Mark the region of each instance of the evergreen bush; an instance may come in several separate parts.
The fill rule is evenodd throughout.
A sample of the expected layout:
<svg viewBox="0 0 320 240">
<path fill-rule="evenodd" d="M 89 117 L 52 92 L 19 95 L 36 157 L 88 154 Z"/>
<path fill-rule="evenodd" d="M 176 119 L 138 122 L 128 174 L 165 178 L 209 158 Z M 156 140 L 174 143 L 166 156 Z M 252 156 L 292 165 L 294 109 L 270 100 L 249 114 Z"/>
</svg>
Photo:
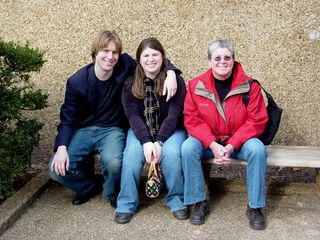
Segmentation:
<svg viewBox="0 0 320 240">
<path fill-rule="evenodd" d="M 33 149 L 38 146 L 40 140 L 40 136 L 39 132 L 44 125 L 40 122 L 27 116 L 29 111 L 46 108 L 48 95 L 39 90 L 35 90 L 30 80 L 30 72 L 39 71 L 45 62 L 43 58 L 44 52 L 37 49 L 30 48 L 28 44 L 22 45 L 18 43 L 3 41 L 0 37 L 0 200 L 5 198 L 14 192 L 14 188 L 15 182 L 19 181 L 26 176 L 26 168 L 30 163 Z"/>
</svg>

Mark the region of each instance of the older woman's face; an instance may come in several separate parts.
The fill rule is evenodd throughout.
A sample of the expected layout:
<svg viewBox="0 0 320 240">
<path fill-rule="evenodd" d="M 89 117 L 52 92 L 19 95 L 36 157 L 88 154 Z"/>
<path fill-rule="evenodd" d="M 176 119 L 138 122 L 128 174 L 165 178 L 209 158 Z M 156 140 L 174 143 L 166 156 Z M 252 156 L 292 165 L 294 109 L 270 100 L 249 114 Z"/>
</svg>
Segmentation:
<svg viewBox="0 0 320 240">
<path fill-rule="evenodd" d="M 163 59 L 162 53 L 154 49 L 148 47 L 142 51 L 140 58 L 140 63 L 144 71 L 146 76 L 153 79 L 154 78 L 155 78 L 160 71 L 162 65 Z"/>
<path fill-rule="evenodd" d="M 234 63 L 234 59 L 232 58 L 232 54 L 228 49 L 224 48 L 218 48 L 212 52 L 211 58 L 209 61 L 209 65 L 212 69 L 213 75 L 216 79 L 221 80 L 225 80 L 230 77 L 233 67 Z"/>
</svg>

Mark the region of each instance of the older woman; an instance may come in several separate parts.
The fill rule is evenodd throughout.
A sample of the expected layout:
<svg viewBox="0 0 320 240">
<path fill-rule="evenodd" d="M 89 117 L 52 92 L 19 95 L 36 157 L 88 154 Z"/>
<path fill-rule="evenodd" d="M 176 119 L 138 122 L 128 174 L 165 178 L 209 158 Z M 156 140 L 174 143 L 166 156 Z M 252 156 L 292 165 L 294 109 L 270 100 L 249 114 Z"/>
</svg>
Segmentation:
<svg viewBox="0 0 320 240">
<path fill-rule="evenodd" d="M 183 204 L 183 176 L 180 152 L 181 146 L 187 136 L 185 129 L 183 127 L 183 105 L 186 92 L 185 84 L 182 78 L 178 76 L 178 87 L 177 92 L 174 97 L 167 102 L 165 96 L 162 96 L 163 84 L 166 76 L 165 59 L 165 52 L 160 42 L 154 38 L 147 38 L 142 41 L 137 50 L 136 55 L 138 64 L 133 78 L 127 81 L 123 90 L 122 99 L 125 113 L 128 118 L 131 128 L 128 132 L 126 147 L 124 153 L 121 177 L 121 189 L 117 201 L 117 205 L 115 219 L 116 223 L 126 223 L 130 221 L 133 215 L 137 210 L 139 200 L 138 195 L 138 189 L 143 168 L 145 162 L 150 163 L 154 161 L 161 164 L 162 172 L 168 191 L 166 199 L 166 203 L 175 217 L 180 220 L 187 219 L 189 215 L 187 207 Z"/>
<path fill-rule="evenodd" d="M 184 124 L 190 136 L 184 143 L 182 147 L 182 161 L 185 179 L 184 194 L 184 203 L 188 205 L 195 204 L 195 208 L 190 217 L 190 222 L 194 224 L 204 224 L 206 215 L 210 212 L 205 193 L 205 186 L 201 162 L 204 157 L 214 157 L 215 164 L 226 164 L 230 162 L 230 157 L 247 160 L 247 184 L 248 198 L 247 215 L 250 227 L 254 229 L 265 229 L 265 221 L 261 210 L 265 205 L 265 177 L 267 153 L 264 145 L 257 137 L 264 131 L 268 118 L 260 86 L 256 81 L 250 85 L 247 80 L 251 78 L 246 75 L 240 63 L 235 60 L 234 48 L 231 42 L 227 40 L 218 40 L 210 43 L 208 49 L 208 62 L 211 69 L 190 81 L 184 105 Z M 250 98 L 249 105 L 245 107 L 242 98 L 243 94 L 249 92 Z"/>
</svg>

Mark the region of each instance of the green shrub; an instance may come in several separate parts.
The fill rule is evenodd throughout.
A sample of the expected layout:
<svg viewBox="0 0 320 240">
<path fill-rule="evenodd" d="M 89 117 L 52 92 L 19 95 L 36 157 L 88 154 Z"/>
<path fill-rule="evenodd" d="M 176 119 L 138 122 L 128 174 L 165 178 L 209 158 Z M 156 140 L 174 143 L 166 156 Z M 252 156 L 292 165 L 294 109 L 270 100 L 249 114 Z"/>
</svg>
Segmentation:
<svg viewBox="0 0 320 240">
<path fill-rule="evenodd" d="M 16 180 L 23 179 L 26 174 L 26 168 L 30 163 L 33 149 L 38 146 L 40 139 L 39 132 L 43 125 L 35 119 L 30 119 L 25 115 L 29 111 L 45 108 L 47 105 L 47 99 L 48 95 L 41 92 L 41 90 L 35 90 L 33 85 L 30 81 L 30 72 L 39 71 L 45 62 L 43 58 L 44 52 L 37 49 L 30 48 L 28 44 L 22 45 L 11 42 L 6 42 L 0 39 L 0 199 L 4 199 L 14 192 L 14 185 Z"/>
</svg>

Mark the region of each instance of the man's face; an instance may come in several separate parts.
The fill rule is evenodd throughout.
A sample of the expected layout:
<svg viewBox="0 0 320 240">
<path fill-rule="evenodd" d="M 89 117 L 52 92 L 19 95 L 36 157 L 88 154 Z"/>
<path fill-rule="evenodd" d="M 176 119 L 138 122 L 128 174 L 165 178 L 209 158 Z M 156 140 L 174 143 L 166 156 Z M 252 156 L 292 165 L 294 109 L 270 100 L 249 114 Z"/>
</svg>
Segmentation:
<svg viewBox="0 0 320 240">
<path fill-rule="evenodd" d="M 97 54 L 95 59 L 95 63 L 98 70 L 98 71 L 106 73 L 111 72 L 118 61 L 119 57 L 119 54 L 117 50 L 116 45 L 114 41 L 108 41 L 107 46 L 103 49 L 100 50 Z"/>
<path fill-rule="evenodd" d="M 234 60 L 231 53 L 228 49 L 224 48 L 218 48 L 212 52 L 211 59 L 209 60 L 209 64 L 212 69 L 213 76 L 217 79 L 220 80 L 225 80 L 230 77 L 233 68 L 234 62 Z"/>
</svg>

